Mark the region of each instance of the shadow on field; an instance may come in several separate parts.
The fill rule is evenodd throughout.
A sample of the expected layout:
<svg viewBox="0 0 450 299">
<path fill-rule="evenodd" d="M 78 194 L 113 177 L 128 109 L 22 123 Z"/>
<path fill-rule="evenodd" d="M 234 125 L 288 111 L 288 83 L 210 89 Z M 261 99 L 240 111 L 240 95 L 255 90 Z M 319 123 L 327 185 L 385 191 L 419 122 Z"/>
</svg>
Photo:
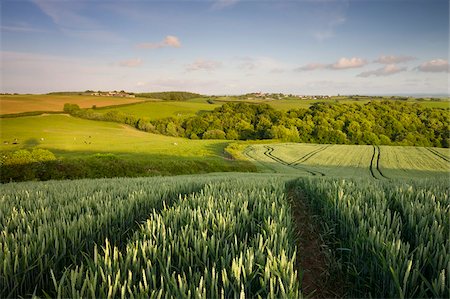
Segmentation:
<svg viewBox="0 0 450 299">
<path fill-rule="evenodd" d="M 119 153 L 108 153 L 61 151 L 52 151 L 58 158 L 57 160 L 20 164 L 11 164 L 5 163 L 1 166 L 0 179 L 2 183 L 17 181 L 74 179 L 89 178 L 132 177 L 161 176 L 218 172 L 256 172 L 257 170 L 255 165 L 247 161 L 242 161 L 226 159 L 221 154 L 189 157 L 159 154 Z M 217 145 L 212 147 L 216 149 Z"/>
<path fill-rule="evenodd" d="M 24 143 L 24 147 L 27 148 L 32 148 L 40 144 L 38 140 L 35 138 L 29 138 L 31 139 L 27 139 Z"/>
<path fill-rule="evenodd" d="M 363 178 L 377 180 L 386 180 L 402 178 L 404 179 L 413 178 L 436 178 L 449 177 L 448 172 L 442 171 L 407 169 L 401 169 L 383 168 L 382 170 L 383 176 L 371 170 L 370 166 L 364 167 L 334 166 L 315 164 L 308 164 L 288 165 L 281 163 L 264 161 L 252 160 L 257 166 L 259 172 L 274 173 L 279 173 L 294 174 L 299 176 L 323 178 L 331 177 L 334 178 Z"/>
</svg>

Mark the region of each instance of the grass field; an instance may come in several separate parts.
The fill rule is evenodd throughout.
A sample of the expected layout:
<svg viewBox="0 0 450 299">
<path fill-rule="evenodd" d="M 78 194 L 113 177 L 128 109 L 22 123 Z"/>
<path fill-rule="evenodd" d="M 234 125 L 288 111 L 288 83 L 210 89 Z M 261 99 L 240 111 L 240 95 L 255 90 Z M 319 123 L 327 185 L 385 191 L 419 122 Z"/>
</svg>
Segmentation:
<svg viewBox="0 0 450 299">
<path fill-rule="evenodd" d="M 96 109 L 96 113 L 106 113 L 110 111 L 120 111 L 120 112 L 136 116 L 142 118 L 146 118 L 151 120 L 172 117 L 179 118 L 196 115 L 198 113 L 202 111 L 209 111 L 222 105 L 220 103 L 208 104 L 205 99 L 195 99 L 197 100 L 181 101 L 155 101 L 114 108 Z"/>
<path fill-rule="evenodd" d="M 222 141 L 205 141 L 171 137 L 143 132 L 125 125 L 107 122 L 85 120 L 62 114 L 58 115 L 47 115 L 6 119 L 0 119 L 2 131 L 2 141 L 1 150 L 12 150 L 37 146 L 57 152 L 102 152 L 136 154 L 158 154 L 162 153 L 175 156 L 219 156 L 226 143 Z M 12 144 L 16 138 L 18 144 Z"/>
<path fill-rule="evenodd" d="M 450 150 L 433 148 L 389 146 L 355 145 L 330 145 L 308 144 L 286 144 L 251 145 L 244 150 L 244 154 L 252 161 L 257 164 L 260 170 L 264 172 L 295 173 L 308 176 L 355 177 L 382 179 L 416 177 L 433 177 L 448 176 L 450 169 Z"/>
<path fill-rule="evenodd" d="M 78 95 L 0 95 L 0 114 L 11 114 L 36 111 L 62 111 L 65 103 L 77 104 L 82 108 L 91 108 L 94 104 L 98 107 L 127 104 L 144 101 L 146 99 L 140 98 L 123 98 L 107 97 Z"/>
</svg>

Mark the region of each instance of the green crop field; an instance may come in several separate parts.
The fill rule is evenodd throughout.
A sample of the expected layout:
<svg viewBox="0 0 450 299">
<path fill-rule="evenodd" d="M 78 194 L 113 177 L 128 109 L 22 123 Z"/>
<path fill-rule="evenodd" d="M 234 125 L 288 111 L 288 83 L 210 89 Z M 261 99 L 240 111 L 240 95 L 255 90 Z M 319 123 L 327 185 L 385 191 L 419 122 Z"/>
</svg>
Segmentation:
<svg viewBox="0 0 450 299">
<path fill-rule="evenodd" d="M 28 297 L 33 296 L 67 298 L 126 298 L 135 297 L 158 298 L 164 297 L 185 298 L 299 298 L 312 296 L 303 292 L 303 276 L 308 270 L 307 265 L 295 260 L 314 253 L 306 251 L 298 252 L 297 246 L 302 240 L 295 230 L 291 201 L 308 200 L 335 240 L 331 249 L 340 256 L 341 274 L 349 284 L 345 292 L 350 297 L 449 298 L 450 243 L 449 188 L 446 180 L 377 181 L 370 179 L 348 179 L 300 178 L 270 174 L 218 174 L 208 176 L 186 176 L 155 178 L 132 178 L 14 183 L 0 185 L 0 223 L 2 230 L 0 237 L 1 297 Z"/>
<path fill-rule="evenodd" d="M 450 191 L 448 181 L 445 177 L 428 180 L 420 179 L 410 180 L 352 180 L 313 178 L 300 179 L 289 184 L 295 190 L 298 199 L 307 200 L 333 235 L 334 249 L 343 265 L 352 291 L 349 295 L 353 297 L 408 298 L 448 298 L 450 294 L 450 212 Z"/>
<path fill-rule="evenodd" d="M 331 145 L 309 144 L 296 144 L 287 143 L 283 144 L 250 145 L 243 151 L 247 158 L 257 164 L 260 170 L 264 172 L 276 172 L 303 175 L 339 177 L 354 177 L 383 179 L 417 177 L 448 177 L 450 169 L 450 149 L 415 147 L 385 146 L 357 145 Z"/>
<path fill-rule="evenodd" d="M 4 229 L 0 237 L 1 297 L 11 297 L 47 294 L 52 297 L 122 297 L 200 297 L 219 298 L 264 296 L 274 298 L 299 296 L 297 271 L 295 267 L 295 249 L 292 232 L 292 224 L 284 191 L 284 180 L 265 177 L 253 178 L 243 175 L 234 176 L 153 178 L 149 179 L 124 179 L 12 184 L 2 186 L 0 223 Z"/>
<path fill-rule="evenodd" d="M 147 99 L 139 98 L 126 98 L 78 95 L 0 95 L 0 114 L 11 114 L 38 111 L 62 111 L 65 103 L 77 104 L 82 108 L 91 108 L 94 104 L 98 107 L 106 106 L 127 104 L 144 101 Z"/>
<path fill-rule="evenodd" d="M 196 99 L 198 100 L 180 101 L 156 101 L 141 103 L 138 104 L 114 108 L 96 109 L 95 113 L 106 113 L 112 111 L 116 111 L 142 118 L 146 118 L 150 120 L 159 119 L 170 117 L 180 118 L 181 117 L 192 116 L 202 111 L 209 111 L 221 105 L 216 103 L 212 104 L 207 103 L 205 99 Z"/>
</svg>

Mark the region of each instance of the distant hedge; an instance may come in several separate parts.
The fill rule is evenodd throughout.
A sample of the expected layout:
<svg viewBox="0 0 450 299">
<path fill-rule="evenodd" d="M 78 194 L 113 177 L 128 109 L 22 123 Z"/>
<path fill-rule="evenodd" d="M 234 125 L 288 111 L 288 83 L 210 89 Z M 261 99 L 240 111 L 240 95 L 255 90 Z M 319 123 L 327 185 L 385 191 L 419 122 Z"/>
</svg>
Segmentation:
<svg viewBox="0 0 450 299">
<path fill-rule="evenodd" d="M 129 177 L 142 177 L 164 175 L 173 175 L 218 172 L 254 172 L 258 169 L 252 164 L 245 161 L 229 161 L 225 162 L 219 159 L 200 157 L 178 157 L 175 159 L 169 155 L 154 155 L 154 158 L 144 163 L 142 161 L 125 159 L 110 153 L 105 154 L 100 153 L 78 158 L 57 158 L 50 151 L 42 149 L 33 149 L 32 151 L 22 150 L 1 153 L 0 158 L 0 182 L 3 183 L 34 180 L 39 181 L 69 179 L 94 178 Z"/>
<path fill-rule="evenodd" d="M 184 92 L 153 92 L 151 93 L 135 93 L 136 97 L 152 98 L 157 99 L 176 101 L 182 101 L 189 100 L 189 99 L 202 97 L 202 95 L 196 93 Z"/>
</svg>

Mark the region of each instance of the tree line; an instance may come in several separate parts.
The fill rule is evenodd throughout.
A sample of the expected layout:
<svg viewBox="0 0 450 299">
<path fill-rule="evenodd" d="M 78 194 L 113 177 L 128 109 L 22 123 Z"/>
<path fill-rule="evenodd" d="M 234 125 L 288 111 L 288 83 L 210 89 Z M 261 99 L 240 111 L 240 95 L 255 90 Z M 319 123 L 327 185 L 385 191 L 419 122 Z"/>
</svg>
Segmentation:
<svg viewBox="0 0 450 299">
<path fill-rule="evenodd" d="M 450 111 L 446 109 L 425 108 L 417 104 L 412 104 L 393 101 L 373 101 L 365 104 L 317 103 L 308 108 L 293 109 L 286 112 L 276 110 L 267 104 L 254 104 L 230 102 L 223 105 L 210 112 L 205 112 L 198 115 L 182 119 L 173 117 L 157 120 L 151 120 L 134 116 L 117 111 L 112 111 L 102 114 L 89 109 L 84 111 L 76 105 L 66 104 L 64 110 L 76 116 L 91 119 L 111 121 L 128 124 L 144 131 L 172 136 L 186 137 L 192 139 L 260 140 L 267 139 L 279 139 L 285 141 L 296 142 L 342 144 L 363 144 L 402 145 L 450 147 Z"/>
</svg>

